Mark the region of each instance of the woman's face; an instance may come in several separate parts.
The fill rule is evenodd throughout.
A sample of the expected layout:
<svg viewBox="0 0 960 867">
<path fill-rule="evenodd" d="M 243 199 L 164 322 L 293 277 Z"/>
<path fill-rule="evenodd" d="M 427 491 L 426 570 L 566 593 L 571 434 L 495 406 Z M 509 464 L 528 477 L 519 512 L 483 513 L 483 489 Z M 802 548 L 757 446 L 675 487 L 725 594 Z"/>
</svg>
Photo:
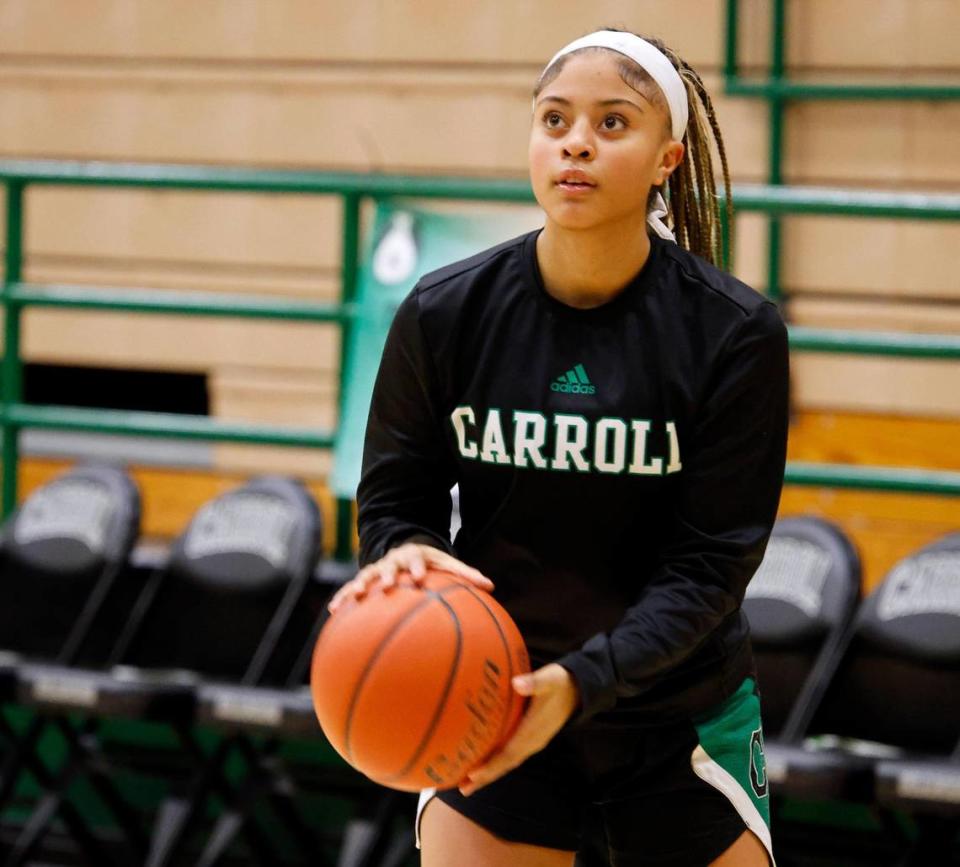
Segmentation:
<svg viewBox="0 0 960 867">
<path fill-rule="evenodd" d="M 662 184 L 683 157 L 684 145 L 671 139 L 667 113 L 628 85 L 620 77 L 615 57 L 608 51 L 580 53 L 569 58 L 556 78 L 541 91 L 536 101 L 529 146 L 531 182 L 535 196 L 551 221 L 564 228 L 581 230 L 623 224 L 632 228 L 645 223 L 650 186 Z"/>
</svg>

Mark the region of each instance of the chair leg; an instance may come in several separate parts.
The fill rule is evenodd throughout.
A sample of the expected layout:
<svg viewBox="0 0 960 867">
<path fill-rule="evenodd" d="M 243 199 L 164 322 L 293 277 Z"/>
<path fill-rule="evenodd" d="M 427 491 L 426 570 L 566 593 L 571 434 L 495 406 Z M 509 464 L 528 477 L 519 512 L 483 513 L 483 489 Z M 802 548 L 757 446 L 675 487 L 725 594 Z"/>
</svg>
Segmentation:
<svg viewBox="0 0 960 867">
<path fill-rule="evenodd" d="M 394 841 L 393 825 L 395 820 L 404 810 L 404 805 L 410 801 L 398 792 L 386 792 L 381 798 L 372 819 L 362 820 L 355 820 L 348 825 L 348 829 L 338 863 L 338 867 L 380 867 Z"/>
<path fill-rule="evenodd" d="M 13 791 L 21 769 L 25 768 L 35 778 L 43 793 L 39 802 L 29 817 L 9 856 L 9 863 L 17 863 L 28 855 L 40 841 L 53 819 L 59 815 L 69 833 L 81 850 L 93 859 L 92 863 L 107 863 L 103 848 L 77 808 L 64 795 L 81 768 L 71 740 L 67 739 L 68 760 L 56 775 L 46 767 L 36 750 L 45 722 L 42 717 L 35 717 L 24 736 L 17 736 L 9 726 L 5 733 L 14 735 L 14 749 L 8 761 L 0 798 L 0 807 Z"/>
<path fill-rule="evenodd" d="M 32 812 L 4 862 L 4 867 L 18 867 L 26 862 L 39 844 L 55 818 L 59 815 L 82 851 L 92 858 L 92 862 L 99 865 L 113 863 L 106 854 L 103 847 L 87 826 L 79 812 L 66 798 L 66 791 L 77 775 L 71 768 L 57 779 L 46 776 L 37 778 L 46 790 Z"/>
<path fill-rule="evenodd" d="M 172 862 L 174 855 L 185 836 L 197 813 L 197 804 L 189 799 L 172 797 L 164 800 L 160 807 L 155 821 L 153 833 L 144 867 L 164 867 Z"/>
<path fill-rule="evenodd" d="M 17 734 L 0 713 L 0 718 L 3 722 L 3 734 L 11 743 L 11 749 L 0 768 L 0 810 L 6 805 L 13 794 L 19 781 L 25 765 L 31 764 L 31 757 L 35 755 L 36 746 L 44 728 L 44 723 L 41 717 L 33 717 L 26 731 L 21 735 Z"/>
<path fill-rule="evenodd" d="M 97 723 L 94 719 L 87 719 L 77 732 L 65 718 L 60 717 L 53 719 L 73 753 L 78 757 L 89 783 L 116 820 L 139 861 L 147 851 L 148 839 L 139 816 L 119 790 L 109 774 L 110 770 L 95 738 Z"/>
<path fill-rule="evenodd" d="M 257 800 L 265 795 L 273 811 L 306 859 L 313 861 L 321 857 L 322 848 L 316 834 L 301 815 L 295 801 L 296 786 L 277 759 L 276 753 L 279 743 L 275 740 L 268 740 L 259 752 L 248 738 L 240 736 L 237 743 L 238 748 L 244 755 L 252 770 L 249 779 L 249 785 L 243 791 L 238 806 L 250 815 Z"/>
<path fill-rule="evenodd" d="M 162 803 L 156 818 L 144 867 L 165 867 L 171 863 L 190 830 L 201 814 L 212 786 L 212 768 L 220 765 L 228 751 L 227 741 L 221 741 L 210 758 L 202 758 L 202 751 L 186 728 L 177 728 L 177 735 L 187 752 L 203 762 L 199 770 L 179 795 L 170 796 Z"/>
<path fill-rule="evenodd" d="M 241 831 L 247 817 L 244 813 L 236 810 L 229 810 L 219 816 L 206 845 L 194 867 L 214 867 L 224 855 L 233 841 Z"/>
<path fill-rule="evenodd" d="M 261 753 L 243 734 L 232 737 L 232 743 L 244 759 L 250 771 L 240 786 L 231 788 L 223 774 L 217 776 L 229 807 L 218 819 L 198 864 L 211 867 L 224 855 L 228 847 L 238 835 L 242 834 L 254 853 L 260 852 L 261 861 L 269 865 L 275 862 L 275 856 L 253 818 L 255 807 L 266 798 L 276 816 L 306 861 L 315 864 L 323 861 L 323 852 L 318 838 L 302 818 L 293 802 L 293 784 L 282 775 L 271 758 L 277 744 L 272 741 L 266 743 Z"/>
</svg>

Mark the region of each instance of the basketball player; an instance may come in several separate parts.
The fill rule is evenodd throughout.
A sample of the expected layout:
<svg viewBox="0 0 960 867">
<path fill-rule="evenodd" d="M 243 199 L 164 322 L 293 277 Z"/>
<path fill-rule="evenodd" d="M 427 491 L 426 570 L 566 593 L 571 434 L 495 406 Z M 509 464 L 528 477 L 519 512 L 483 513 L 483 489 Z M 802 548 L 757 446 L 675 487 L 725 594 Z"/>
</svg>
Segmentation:
<svg viewBox="0 0 960 867">
<path fill-rule="evenodd" d="M 612 865 L 753 867 L 773 863 L 761 724 L 748 629 L 740 608 L 746 586 L 761 561 L 778 507 L 785 461 L 788 361 L 786 330 L 775 305 L 719 268 L 722 230 L 711 159 L 711 134 L 716 142 L 730 206 L 726 156 L 711 101 L 696 71 L 661 42 L 605 29 L 568 44 L 551 60 L 536 83 L 529 155 L 532 186 L 546 217 L 544 227 L 424 277 L 399 308 L 386 345 L 370 411 L 358 503 L 362 571 L 332 601 L 332 609 L 380 584 L 388 591 L 401 569 L 419 578 L 428 567 L 450 570 L 495 593 L 525 634 L 535 671 L 514 681 L 516 691 L 532 698 L 516 735 L 454 790 L 423 793 L 417 827 L 425 867 L 570 867 L 581 842 L 585 814 L 600 817 Z M 452 546 L 448 538 L 451 485 L 460 485 L 462 527 Z"/>
</svg>

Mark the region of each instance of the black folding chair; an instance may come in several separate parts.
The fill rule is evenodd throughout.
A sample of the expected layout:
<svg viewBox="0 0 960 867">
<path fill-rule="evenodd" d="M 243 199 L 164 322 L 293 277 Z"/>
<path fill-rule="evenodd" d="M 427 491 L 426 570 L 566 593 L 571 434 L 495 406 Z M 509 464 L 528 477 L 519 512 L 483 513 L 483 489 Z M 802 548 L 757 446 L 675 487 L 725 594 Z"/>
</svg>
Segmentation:
<svg viewBox="0 0 960 867">
<path fill-rule="evenodd" d="M 204 505 L 170 549 L 169 559 L 152 569 L 109 656 L 108 667 L 102 671 L 34 665 L 20 672 L 20 699 L 48 712 L 80 710 L 91 714 L 81 743 L 74 745 L 62 778 L 100 766 L 155 776 L 169 784 L 171 793 L 162 803 L 140 857 L 146 865 L 170 864 L 203 814 L 212 791 L 229 796 L 230 788 L 221 774 L 228 745 L 221 742 L 208 754 L 192 728 L 199 690 L 207 680 L 253 684 L 265 677 L 303 595 L 319 550 L 320 526 L 318 508 L 303 487 L 290 479 L 263 476 Z M 176 750 L 110 741 L 96 721 L 105 717 L 121 717 L 165 723 L 176 735 Z M 248 841 L 263 863 L 270 863 L 270 848 L 256 827 L 247 828 Z M 19 841 L 17 852 L 28 852 L 44 829 L 32 826 L 33 836 Z M 136 841 L 140 829 L 129 826 L 124 829 Z M 64 791 L 58 787 L 47 796 L 62 799 Z M 51 695 L 50 682 L 58 685 Z"/>
<path fill-rule="evenodd" d="M 111 626 L 104 618 L 105 606 L 117 590 L 118 581 L 139 532 L 141 511 L 139 491 L 121 468 L 91 464 L 75 467 L 33 492 L 4 525 L 0 542 L 0 674 L 0 700 L 7 703 L 15 696 L 18 671 L 33 661 L 48 660 L 60 665 L 93 664 L 102 660 L 103 647 L 96 635 Z M 47 721 L 35 716 L 23 732 L 17 732 L 0 711 L 0 734 L 8 741 L 0 776 L 0 805 L 7 807 L 26 768 L 41 786 L 50 786 L 53 777 L 38 753 L 38 742 L 48 722 L 69 740 L 74 735 L 68 721 L 59 716 Z M 102 848 L 75 805 L 63 800 L 56 811 L 76 843 L 90 856 L 103 857 Z M 103 801 L 116 813 L 127 808 L 109 781 L 96 775 L 91 781 Z"/>
<path fill-rule="evenodd" d="M 953 533 L 927 546 L 897 564 L 864 603 L 859 614 L 855 644 L 831 691 L 833 700 L 825 705 L 817 727 L 885 746 L 875 760 L 875 799 L 881 805 L 913 816 L 918 832 L 908 843 L 903 865 L 949 864 L 951 846 L 954 858 L 960 858 L 960 533 Z M 891 747 L 898 749 L 899 756 L 885 758 Z"/>
</svg>

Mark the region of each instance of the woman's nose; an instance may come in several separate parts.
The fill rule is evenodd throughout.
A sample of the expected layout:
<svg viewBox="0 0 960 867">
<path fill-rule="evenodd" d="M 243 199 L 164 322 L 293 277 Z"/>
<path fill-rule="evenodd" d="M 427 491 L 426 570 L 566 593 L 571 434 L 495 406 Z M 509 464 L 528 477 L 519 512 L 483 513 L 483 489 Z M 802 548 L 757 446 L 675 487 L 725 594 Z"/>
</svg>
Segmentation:
<svg viewBox="0 0 960 867">
<path fill-rule="evenodd" d="M 564 138 L 563 145 L 564 156 L 588 160 L 595 156 L 595 149 L 590 132 L 581 122 L 571 128 L 569 134 Z"/>
</svg>

